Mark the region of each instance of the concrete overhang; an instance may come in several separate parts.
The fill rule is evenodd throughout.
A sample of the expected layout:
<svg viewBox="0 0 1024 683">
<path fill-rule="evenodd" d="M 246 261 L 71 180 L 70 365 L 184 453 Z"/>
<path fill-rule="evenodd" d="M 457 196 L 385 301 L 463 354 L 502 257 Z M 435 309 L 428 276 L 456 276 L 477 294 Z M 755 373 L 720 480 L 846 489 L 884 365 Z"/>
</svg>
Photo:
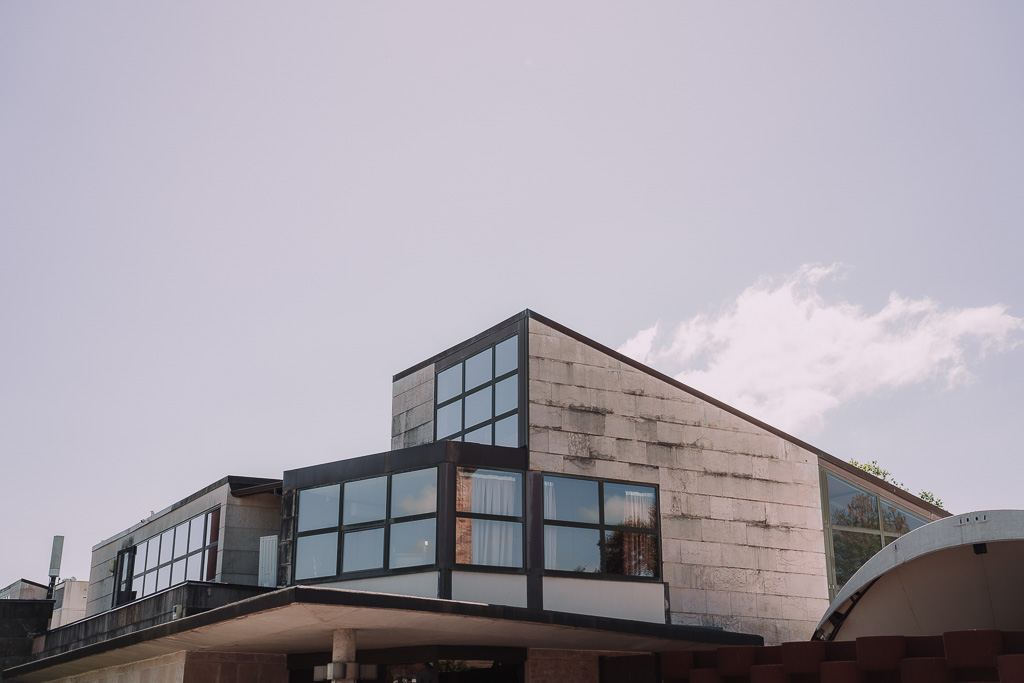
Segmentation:
<svg viewBox="0 0 1024 683">
<path fill-rule="evenodd" d="M 987 510 L 952 516 L 926 525 L 899 538 L 876 554 L 857 571 L 832 602 L 817 628 L 814 638 L 828 640 L 852 640 L 863 635 L 937 635 L 948 631 L 976 629 L 1024 630 L 1024 510 Z"/>
<path fill-rule="evenodd" d="M 335 629 L 356 629 L 357 648 L 369 650 L 434 645 L 546 648 L 624 652 L 653 652 L 712 648 L 722 645 L 762 645 L 762 637 L 707 628 L 633 621 L 558 612 L 328 588 L 297 586 L 271 592 L 198 614 L 30 662 L 4 671 L 4 680 L 33 682 L 50 680 L 181 651 L 210 651 L 289 654 L 330 652 Z"/>
</svg>

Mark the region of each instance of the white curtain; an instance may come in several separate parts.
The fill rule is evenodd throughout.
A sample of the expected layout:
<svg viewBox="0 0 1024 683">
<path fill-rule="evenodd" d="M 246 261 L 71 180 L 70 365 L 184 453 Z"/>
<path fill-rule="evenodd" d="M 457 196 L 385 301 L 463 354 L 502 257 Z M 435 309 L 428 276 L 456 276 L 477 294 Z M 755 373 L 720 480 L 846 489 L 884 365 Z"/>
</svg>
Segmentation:
<svg viewBox="0 0 1024 683">
<path fill-rule="evenodd" d="M 521 544 L 515 544 L 515 533 L 519 524 L 499 521 L 475 519 L 472 523 L 472 563 L 480 565 L 507 566 L 521 566 Z M 471 511 L 475 513 L 508 516 L 516 516 L 516 480 L 514 476 L 481 473 L 477 472 L 472 475 L 472 498 Z"/>
<path fill-rule="evenodd" d="M 557 529 L 553 527 L 544 525 L 544 548 L 545 568 L 554 568 L 556 563 L 557 543 Z M 544 518 L 549 519 L 555 519 L 557 518 L 554 482 L 544 480 L 543 489 Z"/>
<path fill-rule="evenodd" d="M 651 512 L 654 506 L 654 493 L 651 491 L 633 491 L 625 490 L 624 524 L 628 526 L 643 527 L 650 527 L 653 523 Z"/>
</svg>

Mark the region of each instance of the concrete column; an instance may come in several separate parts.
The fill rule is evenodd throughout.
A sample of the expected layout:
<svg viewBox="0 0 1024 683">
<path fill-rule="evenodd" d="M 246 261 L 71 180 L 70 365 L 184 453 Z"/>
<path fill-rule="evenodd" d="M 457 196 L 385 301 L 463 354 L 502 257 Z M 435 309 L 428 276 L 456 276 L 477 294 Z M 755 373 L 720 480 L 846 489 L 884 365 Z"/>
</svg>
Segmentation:
<svg viewBox="0 0 1024 683">
<path fill-rule="evenodd" d="M 332 662 L 346 662 L 351 663 L 356 661 L 356 635 L 354 629 L 336 629 L 333 634 Z M 334 678 L 333 680 L 339 683 L 356 683 L 357 677 L 354 672 L 353 675 L 345 678 Z"/>
</svg>

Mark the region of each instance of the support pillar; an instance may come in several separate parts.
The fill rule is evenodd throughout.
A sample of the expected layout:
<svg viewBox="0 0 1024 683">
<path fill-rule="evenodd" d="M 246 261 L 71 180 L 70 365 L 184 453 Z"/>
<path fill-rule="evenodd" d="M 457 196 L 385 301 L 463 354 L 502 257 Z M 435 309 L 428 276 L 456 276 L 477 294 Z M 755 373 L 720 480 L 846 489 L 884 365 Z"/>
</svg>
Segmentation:
<svg viewBox="0 0 1024 683">
<path fill-rule="evenodd" d="M 356 633 L 354 629 L 336 629 L 333 634 L 332 663 L 351 663 L 353 667 L 345 667 L 342 669 L 355 669 L 356 653 Z M 338 683 L 356 683 L 358 674 L 355 670 L 348 672 L 343 670 L 337 672 L 332 680 Z"/>
</svg>

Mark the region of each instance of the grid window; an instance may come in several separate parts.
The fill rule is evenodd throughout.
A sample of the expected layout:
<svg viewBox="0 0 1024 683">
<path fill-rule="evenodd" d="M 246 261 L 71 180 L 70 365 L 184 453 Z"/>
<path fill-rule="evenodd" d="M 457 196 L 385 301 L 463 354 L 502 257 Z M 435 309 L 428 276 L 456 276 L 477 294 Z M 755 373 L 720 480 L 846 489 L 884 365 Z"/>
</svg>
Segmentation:
<svg viewBox="0 0 1024 683">
<path fill-rule="evenodd" d="M 216 508 L 182 523 L 120 552 L 117 558 L 117 583 L 114 596 L 114 605 L 118 606 L 189 580 L 214 580 L 216 573 L 216 564 L 220 519 L 220 508 Z"/>
<path fill-rule="evenodd" d="M 656 578 L 660 576 L 660 543 L 658 525 L 657 491 L 653 486 L 545 475 L 543 485 L 545 570 L 609 576 L 646 577 Z"/>
<path fill-rule="evenodd" d="M 519 445 L 518 406 L 519 402 L 518 335 L 513 335 L 436 374 L 435 387 L 435 440 L 453 440 L 494 445 L 515 447 Z"/>
<path fill-rule="evenodd" d="M 900 536 L 926 524 L 927 520 L 828 472 L 823 472 L 822 480 L 824 497 L 827 504 L 823 506 L 823 518 L 828 550 L 827 556 L 830 576 L 830 599 L 835 596 L 859 568 L 884 547 Z"/>
<path fill-rule="evenodd" d="M 293 578 L 298 581 L 331 578 L 350 573 L 434 565 L 436 561 L 437 470 L 431 468 L 385 475 L 298 491 L 297 536 Z M 307 498 L 317 504 L 304 505 L 303 500 Z"/>
<path fill-rule="evenodd" d="M 461 466 L 457 471 L 456 496 L 456 563 L 509 568 L 523 568 L 523 473 Z"/>
</svg>

